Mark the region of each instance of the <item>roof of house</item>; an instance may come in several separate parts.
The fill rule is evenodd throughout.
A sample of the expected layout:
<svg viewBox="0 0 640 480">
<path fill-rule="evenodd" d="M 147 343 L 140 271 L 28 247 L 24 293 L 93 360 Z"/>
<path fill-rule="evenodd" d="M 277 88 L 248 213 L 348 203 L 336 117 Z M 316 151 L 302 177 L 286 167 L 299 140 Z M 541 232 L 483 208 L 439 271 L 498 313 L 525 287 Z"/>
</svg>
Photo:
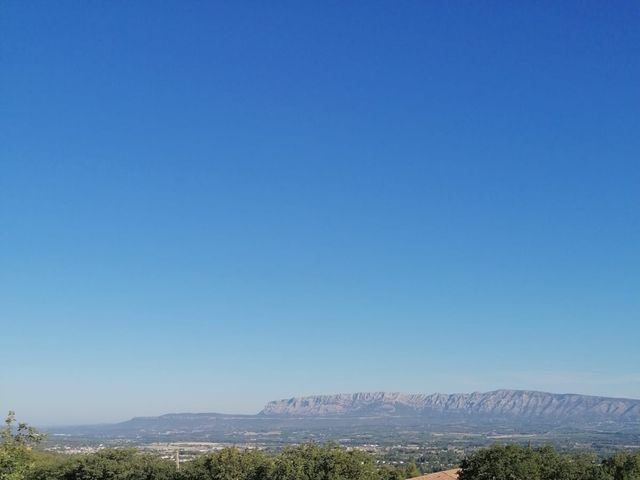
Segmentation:
<svg viewBox="0 0 640 480">
<path fill-rule="evenodd" d="M 413 478 L 408 480 L 457 480 L 459 475 L 460 469 L 452 469 L 450 470 L 442 471 L 429 474 Z"/>
</svg>

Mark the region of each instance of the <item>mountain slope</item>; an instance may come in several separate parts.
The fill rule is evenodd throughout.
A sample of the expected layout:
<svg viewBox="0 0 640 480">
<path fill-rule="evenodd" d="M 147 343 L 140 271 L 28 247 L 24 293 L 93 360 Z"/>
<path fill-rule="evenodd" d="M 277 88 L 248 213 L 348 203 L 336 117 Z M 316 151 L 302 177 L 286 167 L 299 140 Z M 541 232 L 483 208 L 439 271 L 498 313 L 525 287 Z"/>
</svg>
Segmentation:
<svg viewBox="0 0 640 480">
<path fill-rule="evenodd" d="M 150 417 L 137 417 L 119 424 L 57 428 L 49 432 L 56 434 L 97 438 L 133 438 L 139 441 L 193 440 L 241 442 L 251 438 L 261 442 L 266 438 L 276 441 L 332 440 L 338 438 L 359 438 L 363 435 L 373 438 L 397 437 L 408 434 L 418 436 L 434 432 L 469 432 L 485 434 L 499 432 L 587 432 L 640 435 L 640 400 L 515 390 L 498 390 L 493 392 L 460 394 L 411 394 L 378 392 L 300 397 L 269 402 L 258 415 L 238 415 L 207 413 L 181 413 Z"/>
<path fill-rule="evenodd" d="M 288 416 L 297 417 L 320 416 L 438 416 L 446 415 L 515 418 L 524 419 L 548 419 L 569 420 L 574 419 L 607 420 L 618 422 L 640 422 L 640 400 L 602 397 L 573 394 L 556 394 L 533 391 L 511 390 L 498 390 L 485 393 L 453 394 L 409 394 L 380 392 L 315 396 L 294 398 L 270 402 L 265 407 L 260 414 L 266 416 Z"/>
</svg>

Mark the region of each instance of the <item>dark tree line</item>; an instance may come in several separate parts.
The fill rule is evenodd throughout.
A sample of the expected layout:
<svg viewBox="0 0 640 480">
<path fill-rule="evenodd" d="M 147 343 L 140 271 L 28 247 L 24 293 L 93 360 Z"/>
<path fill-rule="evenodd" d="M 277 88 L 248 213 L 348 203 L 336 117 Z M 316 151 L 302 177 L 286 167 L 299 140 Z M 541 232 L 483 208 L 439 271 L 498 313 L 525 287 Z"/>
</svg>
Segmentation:
<svg viewBox="0 0 640 480">
<path fill-rule="evenodd" d="M 256 450 L 243 450 L 231 447 L 200 456 L 193 460 L 185 463 L 178 469 L 174 462 L 149 454 L 144 454 L 132 449 L 107 449 L 92 454 L 76 455 L 44 454 L 34 455 L 31 465 L 22 471 L 21 477 L 5 477 L 12 480 L 293 480 L 403 480 L 408 477 L 403 469 L 394 470 L 387 468 L 379 469 L 371 455 L 360 451 L 348 451 L 340 446 L 309 444 L 287 448 L 275 455 Z"/>
<path fill-rule="evenodd" d="M 634 453 L 622 452 L 601 461 L 591 454 L 561 454 L 551 447 L 532 448 L 513 445 L 495 445 L 476 452 L 463 460 L 459 480 L 640 480 L 640 452 Z"/>
</svg>

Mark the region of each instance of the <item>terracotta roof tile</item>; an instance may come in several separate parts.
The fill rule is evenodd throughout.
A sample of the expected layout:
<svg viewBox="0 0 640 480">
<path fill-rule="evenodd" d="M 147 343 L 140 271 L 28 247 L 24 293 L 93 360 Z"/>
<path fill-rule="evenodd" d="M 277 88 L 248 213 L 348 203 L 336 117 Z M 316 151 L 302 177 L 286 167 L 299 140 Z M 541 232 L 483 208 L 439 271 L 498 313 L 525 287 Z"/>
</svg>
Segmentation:
<svg viewBox="0 0 640 480">
<path fill-rule="evenodd" d="M 460 469 L 452 469 L 450 470 L 442 471 L 429 474 L 413 478 L 408 480 L 457 480 L 459 475 Z"/>
</svg>

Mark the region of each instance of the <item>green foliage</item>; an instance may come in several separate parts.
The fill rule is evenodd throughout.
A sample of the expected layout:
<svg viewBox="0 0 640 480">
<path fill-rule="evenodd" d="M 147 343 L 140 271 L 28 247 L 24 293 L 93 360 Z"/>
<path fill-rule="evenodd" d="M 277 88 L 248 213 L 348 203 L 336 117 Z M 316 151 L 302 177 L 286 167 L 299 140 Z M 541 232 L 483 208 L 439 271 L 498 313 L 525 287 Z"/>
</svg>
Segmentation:
<svg viewBox="0 0 640 480">
<path fill-rule="evenodd" d="M 380 480 L 378 470 L 371 456 L 361 451 L 351 451 L 335 446 L 302 445 L 288 448 L 276 456 L 271 456 L 257 450 L 242 450 L 235 448 L 226 448 L 217 452 L 201 456 L 184 464 L 178 472 L 173 463 L 156 457 L 137 453 L 133 450 L 104 450 L 94 454 L 63 457 L 47 458 L 31 471 L 26 480 Z M 403 474 L 399 473 L 398 480 L 405 480 Z"/>
<path fill-rule="evenodd" d="M 619 453 L 608 459 L 603 462 L 603 470 L 607 473 L 608 477 L 614 480 L 640 480 L 640 452 L 634 454 L 626 453 Z"/>
<path fill-rule="evenodd" d="M 56 461 L 43 462 L 31 471 L 26 480 L 174 480 L 176 476 L 176 468 L 174 463 L 148 454 L 141 454 L 131 449 L 108 449 L 92 454 L 60 458 Z"/>
<path fill-rule="evenodd" d="M 378 470 L 378 476 L 380 480 L 403 480 L 410 477 L 406 477 L 402 469 L 385 466 Z"/>
<path fill-rule="evenodd" d="M 404 478 L 413 478 L 421 475 L 421 471 L 420 471 L 415 463 L 410 463 L 404 466 Z"/>
<path fill-rule="evenodd" d="M 560 455 L 552 447 L 530 448 L 514 445 L 495 445 L 488 448 L 480 450 L 467 458 L 462 462 L 460 480 L 619 480 L 609 474 L 608 470 L 596 462 L 595 457 L 588 455 Z M 629 479 L 640 480 L 640 477 L 619 477 L 625 480 Z"/>
<path fill-rule="evenodd" d="M 42 441 L 44 437 L 33 428 L 24 423 L 17 423 L 14 412 L 10 411 L 6 417 L 5 424 L 0 431 L 0 480 L 22 480 L 33 466 L 34 462 L 34 456 L 32 452 L 32 447 Z"/>
<path fill-rule="evenodd" d="M 354 450 L 348 451 L 335 445 L 320 446 L 312 444 L 286 448 L 281 454 L 276 457 L 272 480 L 370 480 L 378 478 L 378 472 L 372 457 L 361 451 Z"/>
<path fill-rule="evenodd" d="M 379 469 L 378 473 L 380 480 L 403 480 L 416 477 L 422 475 L 421 471 L 418 468 L 415 463 L 410 463 L 405 465 L 390 467 L 392 466 L 385 466 Z"/>
<path fill-rule="evenodd" d="M 184 465 L 181 474 L 182 479 L 187 480 L 261 480 L 269 478 L 273 467 L 273 460 L 258 450 L 240 450 L 236 448 L 226 448 L 217 452 L 202 456 Z"/>
<path fill-rule="evenodd" d="M 14 413 L 10 412 L 0 432 L 0 480 L 403 480 L 421 475 L 419 469 L 413 464 L 377 466 L 372 456 L 362 451 L 345 449 L 335 445 L 308 444 L 289 447 L 276 455 L 270 455 L 258 450 L 243 450 L 236 448 L 226 448 L 183 464 L 179 470 L 172 461 L 131 449 L 106 449 L 93 454 L 67 456 L 47 453 L 33 448 L 42 440 L 42 435 L 26 424 L 16 423 Z M 462 461 L 460 480 L 640 480 L 640 453 L 619 453 L 599 463 L 592 454 L 562 455 L 551 447 L 532 448 L 513 445 L 496 445 L 477 451 Z"/>
</svg>

